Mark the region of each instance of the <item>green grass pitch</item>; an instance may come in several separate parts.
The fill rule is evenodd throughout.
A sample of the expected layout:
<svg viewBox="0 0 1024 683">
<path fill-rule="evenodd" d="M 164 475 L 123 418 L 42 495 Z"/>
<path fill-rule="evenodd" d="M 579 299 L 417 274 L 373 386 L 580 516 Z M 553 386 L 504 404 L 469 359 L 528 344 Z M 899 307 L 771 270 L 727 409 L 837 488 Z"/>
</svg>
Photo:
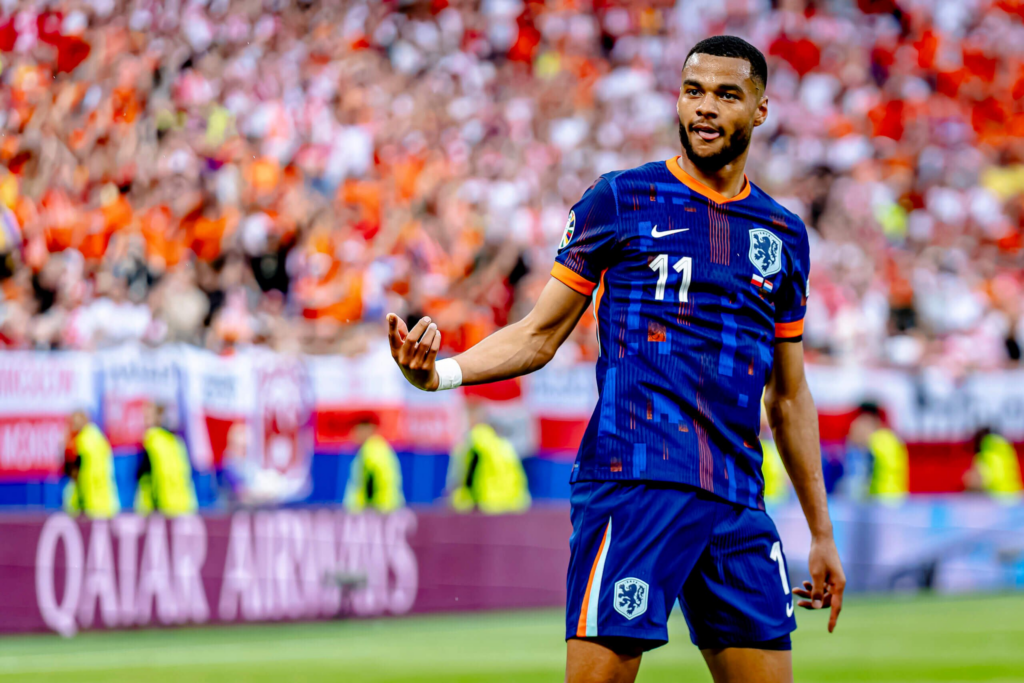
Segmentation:
<svg viewBox="0 0 1024 683">
<path fill-rule="evenodd" d="M 69 640 L 47 635 L 0 638 L 0 681 L 80 683 L 172 683 L 295 682 L 382 683 L 386 682 L 447 683 L 475 682 L 504 683 L 558 682 L 563 678 L 562 614 L 557 610 L 415 617 L 399 619 L 120 632 L 89 632 Z M 797 682 L 1024 681 L 1024 594 L 963 598 L 920 598 L 878 597 L 849 599 L 835 634 L 827 635 L 825 613 L 801 613 L 794 639 L 794 667 Z M 675 612 L 670 623 L 671 643 L 645 656 L 638 679 L 643 683 L 710 681 L 697 650 L 690 643 L 682 616 Z"/>
</svg>

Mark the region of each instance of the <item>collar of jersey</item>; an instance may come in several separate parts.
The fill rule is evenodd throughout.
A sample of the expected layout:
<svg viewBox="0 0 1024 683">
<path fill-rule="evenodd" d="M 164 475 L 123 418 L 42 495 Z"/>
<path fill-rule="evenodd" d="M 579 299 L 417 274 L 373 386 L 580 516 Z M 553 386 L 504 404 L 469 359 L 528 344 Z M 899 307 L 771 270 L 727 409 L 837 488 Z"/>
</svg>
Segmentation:
<svg viewBox="0 0 1024 683">
<path fill-rule="evenodd" d="M 742 190 L 733 198 L 727 198 L 716 191 L 699 182 L 683 170 L 679 161 L 681 157 L 678 156 L 665 162 L 668 169 L 678 180 L 694 191 L 717 203 L 721 204 L 743 200 L 749 196 L 750 192 L 750 181 L 744 173 L 744 185 Z"/>
</svg>

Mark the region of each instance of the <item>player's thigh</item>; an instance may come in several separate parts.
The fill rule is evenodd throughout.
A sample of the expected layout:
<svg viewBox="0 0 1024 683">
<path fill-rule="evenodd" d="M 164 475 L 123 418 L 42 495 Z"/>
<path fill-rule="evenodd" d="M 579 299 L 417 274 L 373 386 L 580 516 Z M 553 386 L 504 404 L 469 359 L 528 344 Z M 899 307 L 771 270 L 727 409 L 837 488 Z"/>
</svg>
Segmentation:
<svg viewBox="0 0 1024 683">
<path fill-rule="evenodd" d="M 791 650 L 771 650 L 735 647 L 720 649 L 705 649 L 701 650 L 715 683 L 793 683 Z"/>
<path fill-rule="evenodd" d="M 764 512 L 723 502 L 715 522 L 710 543 L 684 585 L 679 599 L 689 626 L 693 642 L 702 650 L 716 650 L 734 647 L 774 650 L 789 649 L 788 636 L 796 628 L 786 566 L 778 533 L 772 521 Z M 758 643 L 772 643 L 760 648 Z"/>
<path fill-rule="evenodd" d="M 634 683 L 641 661 L 643 649 L 630 639 L 606 638 L 583 639 L 574 638 L 567 641 L 566 683 Z"/>
</svg>

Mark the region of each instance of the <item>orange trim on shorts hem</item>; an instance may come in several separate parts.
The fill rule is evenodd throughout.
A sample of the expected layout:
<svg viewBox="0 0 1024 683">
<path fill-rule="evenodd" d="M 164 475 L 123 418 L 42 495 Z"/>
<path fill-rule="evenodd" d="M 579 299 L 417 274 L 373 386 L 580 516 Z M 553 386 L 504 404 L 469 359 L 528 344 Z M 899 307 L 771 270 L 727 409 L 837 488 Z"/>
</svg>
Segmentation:
<svg viewBox="0 0 1024 683">
<path fill-rule="evenodd" d="M 586 296 L 590 296 L 593 292 L 597 284 L 588 280 L 560 263 L 555 262 L 553 266 L 550 275 L 577 292 Z"/>
<path fill-rule="evenodd" d="M 678 156 L 665 162 L 668 169 L 677 179 L 692 190 L 719 204 L 740 201 L 748 197 L 752 187 L 745 173 L 744 175 L 744 185 L 740 192 L 733 198 L 727 198 L 716 191 L 699 182 L 684 170 L 679 162 L 680 157 Z"/>
<path fill-rule="evenodd" d="M 775 322 L 775 334 L 776 338 L 790 338 L 802 336 L 804 328 L 804 319 L 790 322 Z"/>
<path fill-rule="evenodd" d="M 584 596 L 578 621 L 576 636 L 582 638 L 587 637 L 586 630 L 587 624 L 586 624 L 589 605 L 589 599 L 592 586 L 596 572 L 604 547 L 608 532 L 608 526 L 606 525 L 602 539 L 598 547 L 589 577 Z"/>
</svg>

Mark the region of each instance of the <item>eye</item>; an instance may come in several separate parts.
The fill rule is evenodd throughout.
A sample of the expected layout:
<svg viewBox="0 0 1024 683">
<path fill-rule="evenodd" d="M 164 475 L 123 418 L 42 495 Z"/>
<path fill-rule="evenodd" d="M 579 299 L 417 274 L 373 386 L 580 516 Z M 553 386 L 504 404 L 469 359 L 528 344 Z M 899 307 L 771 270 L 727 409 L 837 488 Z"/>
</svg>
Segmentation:
<svg viewBox="0 0 1024 683">
<path fill-rule="evenodd" d="M 737 100 L 739 99 L 737 95 L 733 93 L 724 93 L 721 98 L 726 99 Z"/>
<path fill-rule="evenodd" d="M 687 95 L 699 95 L 700 93 L 698 89 L 694 88 L 689 88 L 685 91 Z"/>
</svg>

